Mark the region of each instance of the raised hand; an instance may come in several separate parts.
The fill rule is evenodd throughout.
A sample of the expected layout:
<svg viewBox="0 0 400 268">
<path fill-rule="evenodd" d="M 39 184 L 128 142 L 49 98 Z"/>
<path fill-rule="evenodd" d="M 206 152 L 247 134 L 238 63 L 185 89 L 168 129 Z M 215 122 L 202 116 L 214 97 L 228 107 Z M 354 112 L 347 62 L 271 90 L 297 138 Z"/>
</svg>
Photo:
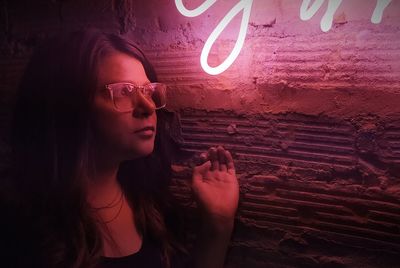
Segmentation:
<svg viewBox="0 0 400 268">
<path fill-rule="evenodd" d="M 213 225 L 212 227 L 220 230 L 227 227 L 226 224 L 233 224 L 234 217 L 238 206 L 239 192 L 239 186 L 237 181 L 233 159 L 231 153 L 219 145 L 218 148 L 212 147 L 202 156 L 206 162 L 201 165 L 195 167 L 193 171 L 192 182 L 192 189 L 199 206 L 205 218 L 204 220 L 208 223 Z"/>
</svg>

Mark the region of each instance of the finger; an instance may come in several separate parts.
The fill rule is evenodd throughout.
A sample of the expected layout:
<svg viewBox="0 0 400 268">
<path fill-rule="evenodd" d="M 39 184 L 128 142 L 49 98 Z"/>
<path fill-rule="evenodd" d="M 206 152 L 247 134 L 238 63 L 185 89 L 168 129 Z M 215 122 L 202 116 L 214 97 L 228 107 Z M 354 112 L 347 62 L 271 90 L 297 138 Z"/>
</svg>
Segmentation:
<svg viewBox="0 0 400 268">
<path fill-rule="evenodd" d="M 226 173 L 227 169 L 226 158 L 225 154 L 225 150 L 222 146 L 218 146 L 217 150 L 218 152 L 219 166 L 219 170 L 221 171 L 225 171 Z"/>
<path fill-rule="evenodd" d="M 201 155 L 195 154 L 190 160 L 189 158 L 188 166 L 192 168 L 196 168 L 194 167 L 201 165 L 207 161 L 208 160 L 208 156 L 207 152 L 204 152 L 200 154 Z"/>
<path fill-rule="evenodd" d="M 200 159 L 201 163 L 203 163 L 209 160 L 209 157 L 207 152 L 204 152 L 200 154 Z"/>
<path fill-rule="evenodd" d="M 193 182 L 196 180 L 203 180 L 207 177 L 207 173 L 210 169 L 211 165 L 211 162 L 209 161 L 207 161 L 201 165 L 197 166 L 193 169 Z"/>
<path fill-rule="evenodd" d="M 231 154 L 227 149 L 225 152 L 227 168 L 227 171 L 232 174 L 235 174 L 235 168 L 232 155 Z"/>
<path fill-rule="evenodd" d="M 209 152 L 209 158 L 211 162 L 211 170 L 219 170 L 219 163 L 218 159 L 217 150 L 215 147 L 211 147 L 208 152 Z"/>
</svg>

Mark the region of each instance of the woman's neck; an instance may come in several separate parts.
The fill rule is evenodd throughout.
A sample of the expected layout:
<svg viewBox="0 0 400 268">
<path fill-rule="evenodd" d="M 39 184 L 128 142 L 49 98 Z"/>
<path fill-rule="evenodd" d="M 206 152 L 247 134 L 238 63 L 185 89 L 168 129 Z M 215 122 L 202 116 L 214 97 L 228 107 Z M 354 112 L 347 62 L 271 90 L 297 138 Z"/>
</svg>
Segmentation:
<svg viewBox="0 0 400 268">
<path fill-rule="evenodd" d="M 87 199 L 89 203 L 92 207 L 101 207 L 106 205 L 113 201 L 115 196 L 119 196 L 122 190 L 117 180 L 117 175 L 119 167 L 119 161 L 112 161 L 112 158 L 100 157 L 98 154 L 95 160 L 95 168 L 90 175 L 87 195 Z"/>
<path fill-rule="evenodd" d="M 102 233 L 103 247 L 102 255 L 109 257 L 120 257 L 129 255 L 139 251 L 142 244 L 142 238 L 135 225 L 134 218 L 134 213 L 132 209 L 125 200 L 121 187 L 117 179 L 117 175 L 120 163 L 115 161 L 109 161 L 116 158 L 104 158 L 100 159 L 97 155 L 95 168 L 96 172 L 89 178 L 89 183 L 87 199 L 98 222 Z"/>
</svg>

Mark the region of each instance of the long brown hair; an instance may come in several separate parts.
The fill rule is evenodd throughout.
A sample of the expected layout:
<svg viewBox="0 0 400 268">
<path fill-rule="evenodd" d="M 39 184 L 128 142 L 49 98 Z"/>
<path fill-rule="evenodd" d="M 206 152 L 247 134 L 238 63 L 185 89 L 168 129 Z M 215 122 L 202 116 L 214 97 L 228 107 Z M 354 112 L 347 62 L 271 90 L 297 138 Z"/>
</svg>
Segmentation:
<svg viewBox="0 0 400 268">
<path fill-rule="evenodd" d="M 97 69 L 101 58 L 114 51 L 122 52 L 137 58 L 143 65 L 146 73 L 151 82 L 158 81 L 155 72 L 143 53 L 129 41 L 117 35 L 103 33 L 97 30 L 85 30 L 62 35 L 49 39 L 35 51 L 27 67 L 19 88 L 12 130 L 11 143 L 14 154 L 15 172 L 14 176 L 20 190 L 20 200 L 17 207 L 23 230 L 25 225 L 29 225 L 32 232 L 21 233 L 21 237 L 35 242 L 33 251 L 24 245 L 19 249 L 33 257 L 26 263 L 30 266 L 35 263 L 43 267 L 93 267 L 99 259 L 102 246 L 99 229 L 90 215 L 86 197 L 86 181 L 93 165 L 91 135 L 91 112 L 97 80 Z M 142 234 L 157 243 L 167 267 L 173 250 L 171 239 L 164 222 L 163 213 L 169 179 L 171 174 L 169 161 L 163 140 L 165 129 L 163 111 L 157 111 L 158 121 L 155 148 L 152 154 L 143 158 L 122 163 L 118 173 L 118 179 L 130 203 L 134 206 L 136 225 Z"/>
</svg>

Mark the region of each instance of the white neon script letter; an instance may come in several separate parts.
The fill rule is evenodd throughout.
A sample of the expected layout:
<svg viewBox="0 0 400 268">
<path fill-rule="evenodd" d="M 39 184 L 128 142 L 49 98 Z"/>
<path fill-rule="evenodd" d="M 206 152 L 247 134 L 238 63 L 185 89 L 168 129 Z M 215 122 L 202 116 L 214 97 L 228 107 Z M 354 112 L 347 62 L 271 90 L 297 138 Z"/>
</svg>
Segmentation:
<svg viewBox="0 0 400 268">
<path fill-rule="evenodd" d="M 384 9 L 387 7 L 392 0 L 377 0 L 376 8 L 375 9 L 373 13 L 371 18 L 371 22 L 375 24 L 379 24 L 381 22 L 383 14 Z"/>
<path fill-rule="evenodd" d="M 242 0 L 237 4 L 236 4 L 220 22 L 214 30 L 210 35 L 206 42 L 202 51 L 200 60 L 202 68 L 209 74 L 214 75 L 220 74 L 226 70 L 235 60 L 238 56 L 243 46 L 247 32 L 247 28 L 251 11 L 251 8 L 253 0 Z M 208 65 L 208 56 L 213 45 L 216 40 L 229 23 L 242 9 L 243 11 L 242 19 L 241 23 L 238 38 L 233 49 L 229 55 L 222 64 L 216 67 L 212 67 Z"/>
<path fill-rule="evenodd" d="M 241 0 L 233 7 L 219 23 L 210 35 L 206 41 L 201 54 L 200 61 L 201 65 L 205 72 L 211 75 L 217 75 L 225 71 L 235 61 L 239 54 L 243 46 L 245 39 L 251 11 L 253 0 Z M 232 19 L 243 9 L 242 19 L 238 39 L 237 39 L 233 49 L 227 58 L 219 66 L 213 67 L 209 66 L 208 61 L 208 57 L 211 50 L 212 46 L 223 31 Z M 175 3 L 180 13 L 184 15 L 189 17 L 196 16 L 201 14 L 217 1 L 215 0 L 206 1 L 196 9 L 190 10 L 186 9 L 183 5 L 182 0 L 175 0 Z"/>
<path fill-rule="evenodd" d="M 182 0 L 175 0 L 175 4 L 179 12 L 183 15 L 187 17 L 195 17 L 199 15 L 200 15 L 214 4 L 217 0 L 207 0 L 202 4 L 198 7 L 192 10 L 187 9 L 183 4 Z"/>
<path fill-rule="evenodd" d="M 340 5 L 342 1 L 343 0 L 329 0 L 327 10 L 321 20 L 320 26 L 322 31 L 326 32 L 329 31 L 332 26 L 333 17 L 336 11 Z M 308 20 L 314 16 L 316 12 L 320 9 L 325 0 L 315 0 L 311 7 L 309 9 L 309 7 L 311 0 L 303 0 L 300 10 L 300 17 L 303 21 Z"/>
</svg>

